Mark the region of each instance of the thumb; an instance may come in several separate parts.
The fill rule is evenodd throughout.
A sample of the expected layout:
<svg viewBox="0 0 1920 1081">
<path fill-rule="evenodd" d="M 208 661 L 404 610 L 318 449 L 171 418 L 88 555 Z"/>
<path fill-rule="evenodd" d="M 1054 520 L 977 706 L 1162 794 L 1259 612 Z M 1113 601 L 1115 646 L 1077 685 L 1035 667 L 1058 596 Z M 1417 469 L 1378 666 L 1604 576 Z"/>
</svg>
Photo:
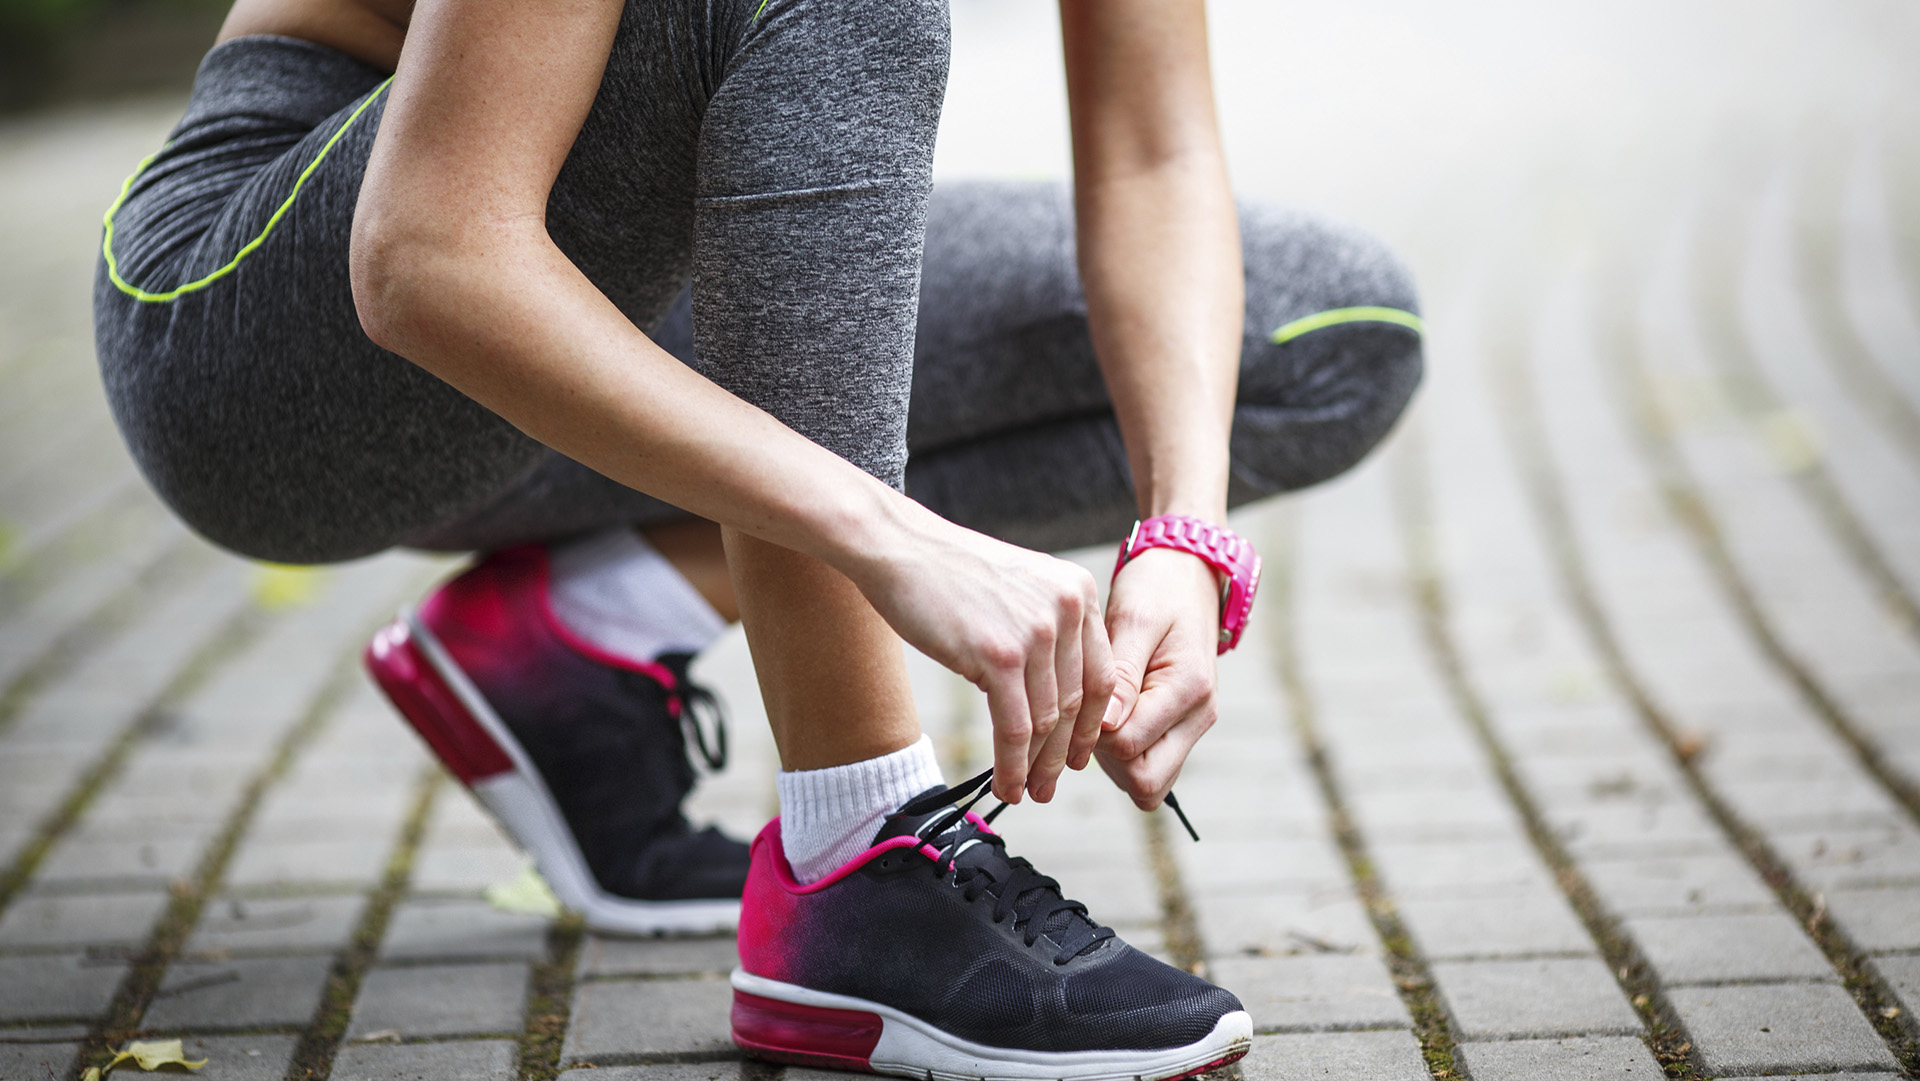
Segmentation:
<svg viewBox="0 0 1920 1081">
<path fill-rule="evenodd" d="M 1117 731 L 1131 716 L 1140 698 L 1147 665 L 1158 643 L 1157 637 L 1135 620 L 1121 620 L 1109 628 L 1115 681 L 1112 695 L 1102 721 L 1102 732 Z"/>
</svg>

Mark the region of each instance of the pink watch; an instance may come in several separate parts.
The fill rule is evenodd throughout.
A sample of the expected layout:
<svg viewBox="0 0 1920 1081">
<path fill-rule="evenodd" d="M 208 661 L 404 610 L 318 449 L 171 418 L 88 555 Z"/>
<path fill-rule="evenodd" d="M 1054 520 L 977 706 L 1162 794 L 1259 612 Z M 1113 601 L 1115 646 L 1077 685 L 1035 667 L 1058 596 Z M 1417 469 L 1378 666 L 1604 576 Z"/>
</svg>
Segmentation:
<svg viewBox="0 0 1920 1081">
<path fill-rule="evenodd" d="M 1114 571 L 1115 577 L 1131 558 L 1150 548 L 1169 548 L 1195 555 L 1228 579 L 1222 598 L 1218 653 L 1223 654 L 1237 646 L 1249 618 L 1259 581 L 1261 562 L 1251 543 L 1232 531 L 1188 515 L 1162 515 L 1136 522 L 1127 540 L 1122 544 Z"/>
</svg>

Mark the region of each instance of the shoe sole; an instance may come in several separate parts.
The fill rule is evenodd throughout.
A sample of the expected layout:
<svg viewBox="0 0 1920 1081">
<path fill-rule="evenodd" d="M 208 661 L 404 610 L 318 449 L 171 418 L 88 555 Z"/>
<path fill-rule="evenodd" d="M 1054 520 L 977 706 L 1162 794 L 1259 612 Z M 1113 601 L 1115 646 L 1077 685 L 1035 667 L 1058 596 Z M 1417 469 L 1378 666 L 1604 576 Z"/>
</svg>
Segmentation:
<svg viewBox="0 0 1920 1081">
<path fill-rule="evenodd" d="M 1179 1081 L 1240 1060 L 1252 1046 L 1252 1023 L 1246 1011 L 1225 1014 L 1206 1037 L 1187 1046 L 1166 1049 L 1047 1052 L 988 1046 L 959 1038 L 891 1007 L 852 997 L 819 992 L 735 970 L 733 974 L 732 1040 L 747 1053 L 776 1062 L 944 1081 Z"/>
<path fill-rule="evenodd" d="M 367 669 L 398 711 L 509 834 L 532 858 L 560 903 L 581 914 L 589 930 L 626 935 L 688 934 L 735 931 L 741 906 L 738 900 L 643 901 L 606 893 L 593 876 L 548 787 L 515 738 L 412 607 L 375 635 L 363 656 Z"/>
</svg>

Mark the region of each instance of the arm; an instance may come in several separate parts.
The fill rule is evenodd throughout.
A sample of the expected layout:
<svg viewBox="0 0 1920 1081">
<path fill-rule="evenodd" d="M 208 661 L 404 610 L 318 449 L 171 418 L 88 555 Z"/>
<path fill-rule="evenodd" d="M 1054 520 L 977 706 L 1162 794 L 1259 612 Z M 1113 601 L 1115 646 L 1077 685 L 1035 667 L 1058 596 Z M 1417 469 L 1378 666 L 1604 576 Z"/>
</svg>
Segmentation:
<svg viewBox="0 0 1920 1081">
<path fill-rule="evenodd" d="M 1124 439 L 1142 516 L 1183 512 L 1217 522 L 1225 520 L 1230 429 L 1238 368 L 1244 292 L 1238 224 L 1214 114 L 1203 0 L 1060 0 L 1072 129 L 1079 259 L 1094 343 Z M 1102 765 L 1142 807 L 1155 807 L 1171 786 L 1189 749 L 1213 722 L 1214 663 L 1219 594 L 1214 574 L 1203 562 L 1182 553 L 1154 549 L 1131 561 L 1116 580 L 1108 612 L 1118 682 L 1101 745 Z"/>
<path fill-rule="evenodd" d="M 1023 784 L 1045 798 L 1060 759 L 1083 766 L 1091 753 L 1105 696 L 1106 643 L 1091 579 L 1076 568 L 953 526 L 687 368 L 650 342 L 560 251 L 544 230 L 547 196 L 594 99 L 625 0 L 560 0 L 554 5 L 523 5 L 501 0 L 422 0 L 413 18 L 355 212 L 351 271 L 356 306 L 370 338 L 450 383 L 539 441 L 623 483 L 766 541 L 813 556 L 847 576 L 901 636 L 986 689 L 995 723 L 996 791 L 1016 799 Z M 1026 776 L 1042 748 L 1072 744 Z"/>
</svg>

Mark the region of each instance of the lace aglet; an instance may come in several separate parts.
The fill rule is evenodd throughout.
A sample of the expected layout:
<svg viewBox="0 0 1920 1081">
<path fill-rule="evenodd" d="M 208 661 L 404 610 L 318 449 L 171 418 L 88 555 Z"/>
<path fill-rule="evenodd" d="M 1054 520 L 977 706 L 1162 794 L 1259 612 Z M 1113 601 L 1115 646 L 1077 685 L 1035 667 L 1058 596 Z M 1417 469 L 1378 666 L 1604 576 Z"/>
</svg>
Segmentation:
<svg viewBox="0 0 1920 1081">
<path fill-rule="evenodd" d="M 1175 795 L 1170 790 L 1163 801 L 1166 806 L 1173 811 L 1194 842 L 1200 842 L 1198 834 L 1184 813 Z"/>
</svg>

